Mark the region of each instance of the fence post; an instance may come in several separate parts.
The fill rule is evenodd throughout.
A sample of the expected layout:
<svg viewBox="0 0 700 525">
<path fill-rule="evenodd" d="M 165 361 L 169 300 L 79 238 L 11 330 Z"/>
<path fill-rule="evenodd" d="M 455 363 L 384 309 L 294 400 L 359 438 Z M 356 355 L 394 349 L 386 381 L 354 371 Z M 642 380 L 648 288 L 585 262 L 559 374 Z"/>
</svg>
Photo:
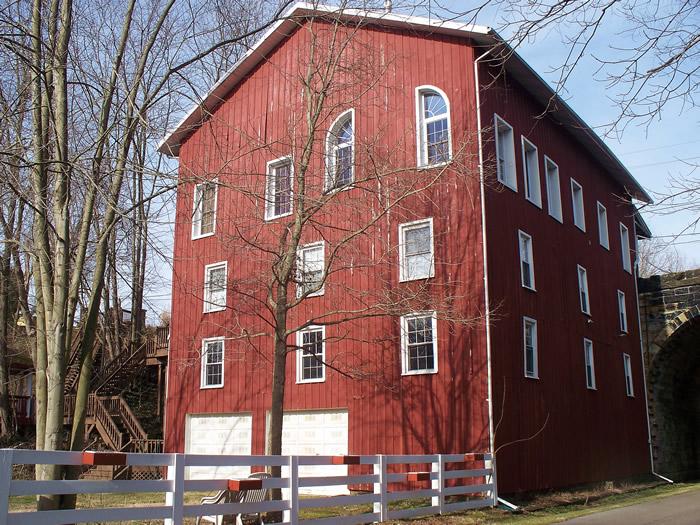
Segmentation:
<svg viewBox="0 0 700 525">
<path fill-rule="evenodd" d="M 491 454 L 491 460 L 490 458 L 489 463 L 491 470 L 491 474 L 489 477 L 490 484 L 492 485 L 491 495 L 492 497 L 492 506 L 494 507 L 498 506 L 497 476 L 496 471 L 496 459 L 494 454 Z"/>
<path fill-rule="evenodd" d="M 378 463 L 374 463 L 374 474 L 378 476 L 378 480 L 374 485 L 374 493 L 380 495 L 380 501 L 373 504 L 373 512 L 379 514 L 379 519 L 378 523 L 385 522 L 388 518 L 388 497 L 387 468 L 386 456 L 382 455 L 377 455 Z"/>
<path fill-rule="evenodd" d="M 287 515 L 284 521 L 290 525 L 298 525 L 299 505 L 299 460 L 298 456 L 289 456 L 289 470 L 288 474 L 289 478 L 289 510 L 285 512 Z"/>
<path fill-rule="evenodd" d="M 443 514 L 444 504 L 444 490 L 445 486 L 444 473 L 444 464 L 443 457 L 440 453 L 437 457 L 437 461 L 432 463 L 431 469 L 433 473 L 437 473 L 437 479 L 433 479 L 431 482 L 431 488 L 439 491 L 438 495 L 432 497 L 432 506 L 439 506 L 439 514 Z"/>
<path fill-rule="evenodd" d="M 0 451 L 0 524 L 5 525 L 7 522 L 7 518 L 9 507 L 9 494 L 12 477 L 13 455 L 13 451 L 11 449 Z"/>
<path fill-rule="evenodd" d="M 182 525 L 183 521 L 184 501 L 184 482 L 185 460 L 185 454 L 173 454 L 173 464 L 167 467 L 167 477 L 172 483 L 172 492 L 166 492 L 166 505 L 171 507 L 171 518 L 164 520 L 164 525 Z"/>
</svg>

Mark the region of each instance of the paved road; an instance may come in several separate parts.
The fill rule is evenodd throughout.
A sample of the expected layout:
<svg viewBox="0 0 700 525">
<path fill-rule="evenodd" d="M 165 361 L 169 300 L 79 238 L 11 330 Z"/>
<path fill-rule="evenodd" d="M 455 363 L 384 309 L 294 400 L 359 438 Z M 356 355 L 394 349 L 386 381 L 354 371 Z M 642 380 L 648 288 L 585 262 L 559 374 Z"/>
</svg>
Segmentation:
<svg viewBox="0 0 700 525">
<path fill-rule="evenodd" d="M 564 522 L 573 525 L 606 525 L 611 524 L 618 525 L 654 525 L 661 524 L 684 525 L 700 525 L 700 490 L 694 490 L 689 492 L 639 504 L 598 513 L 597 513 Z"/>
</svg>

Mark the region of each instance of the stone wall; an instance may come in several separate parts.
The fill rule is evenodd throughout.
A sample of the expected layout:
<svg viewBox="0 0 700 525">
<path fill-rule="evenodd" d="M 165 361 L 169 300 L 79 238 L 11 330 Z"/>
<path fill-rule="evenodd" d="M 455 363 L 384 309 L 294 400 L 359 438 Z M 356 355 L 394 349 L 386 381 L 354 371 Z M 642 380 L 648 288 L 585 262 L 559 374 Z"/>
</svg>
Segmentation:
<svg viewBox="0 0 700 525">
<path fill-rule="evenodd" d="M 643 347 L 646 369 L 653 452 L 656 471 L 673 479 L 684 479 L 700 475 L 700 374 L 700 269 L 690 271 L 663 275 L 639 280 L 640 308 Z"/>
</svg>

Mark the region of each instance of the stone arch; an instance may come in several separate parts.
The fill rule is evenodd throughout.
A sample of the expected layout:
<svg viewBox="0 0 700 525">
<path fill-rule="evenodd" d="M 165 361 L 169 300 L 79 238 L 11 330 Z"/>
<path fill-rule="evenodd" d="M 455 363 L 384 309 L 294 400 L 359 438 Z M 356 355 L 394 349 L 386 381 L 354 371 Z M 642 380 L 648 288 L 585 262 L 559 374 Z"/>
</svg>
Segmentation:
<svg viewBox="0 0 700 525">
<path fill-rule="evenodd" d="M 689 479 L 700 476 L 700 305 L 694 305 L 667 321 L 665 328 L 660 331 L 649 346 L 649 407 L 652 420 L 652 434 L 656 471 L 675 480 Z"/>
</svg>

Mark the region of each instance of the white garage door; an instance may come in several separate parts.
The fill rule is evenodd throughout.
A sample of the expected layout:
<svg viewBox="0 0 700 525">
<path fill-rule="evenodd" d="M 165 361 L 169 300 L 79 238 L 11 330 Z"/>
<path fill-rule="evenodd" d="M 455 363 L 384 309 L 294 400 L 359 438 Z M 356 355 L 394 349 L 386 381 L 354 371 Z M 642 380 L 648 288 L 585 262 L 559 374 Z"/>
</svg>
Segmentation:
<svg viewBox="0 0 700 525">
<path fill-rule="evenodd" d="M 188 415 L 186 421 L 186 443 L 185 452 L 192 454 L 223 455 L 250 455 L 252 439 L 252 414 L 207 414 L 205 415 Z M 188 479 L 225 479 L 241 477 L 247 477 L 250 473 L 250 467 L 234 467 L 198 466 L 188 468 L 186 475 Z"/>
<path fill-rule="evenodd" d="M 348 454 L 348 410 L 334 410 L 332 411 L 302 411 L 285 413 L 283 417 L 283 432 L 282 455 L 343 455 Z M 338 476 L 347 475 L 347 466 L 306 466 L 299 469 L 300 476 Z M 301 489 L 301 493 L 326 494 L 345 494 L 349 492 L 345 486 L 319 487 Z"/>
</svg>

